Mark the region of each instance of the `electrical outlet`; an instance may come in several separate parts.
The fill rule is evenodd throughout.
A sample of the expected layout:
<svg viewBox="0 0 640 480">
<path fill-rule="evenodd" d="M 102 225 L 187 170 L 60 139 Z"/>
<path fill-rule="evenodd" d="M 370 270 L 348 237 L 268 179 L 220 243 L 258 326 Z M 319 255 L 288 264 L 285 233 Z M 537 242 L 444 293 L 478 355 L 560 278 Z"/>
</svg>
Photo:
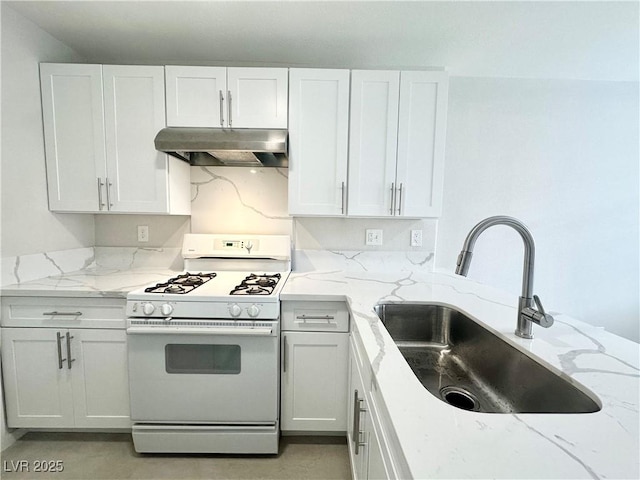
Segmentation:
<svg viewBox="0 0 640 480">
<path fill-rule="evenodd" d="M 148 242 L 149 240 L 149 227 L 140 225 L 137 228 L 138 243 L 139 242 Z"/>
<path fill-rule="evenodd" d="M 422 240 L 422 230 L 411 230 L 410 246 L 415 247 L 421 247 L 423 243 Z"/>
<path fill-rule="evenodd" d="M 383 245 L 383 231 L 379 229 L 366 229 L 366 245 Z"/>
</svg>

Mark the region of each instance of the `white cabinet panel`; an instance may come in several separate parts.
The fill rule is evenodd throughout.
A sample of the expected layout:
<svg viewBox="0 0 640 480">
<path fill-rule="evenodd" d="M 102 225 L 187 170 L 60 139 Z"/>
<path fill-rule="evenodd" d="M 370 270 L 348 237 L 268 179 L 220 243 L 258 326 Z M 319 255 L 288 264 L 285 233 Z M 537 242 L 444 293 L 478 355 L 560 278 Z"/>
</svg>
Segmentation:
<svg viewBox="0 0 640 480">
<path fill-rule="evenodd" d="M 448 79 L 445 72 L 418 71 L 391 72 L 387 71 L 353 71 L 352 76 L 349 157 L 349 196 L 348 215 L 367 216 L 438 217 L 441 211 L 448 88 Z"/>
<path fill-rule="evenodd" d="M 346 430 L 346 397 L 348 342 L 348 334 L 293 332 L 284 332 L 283 337 L 282 408 L 281 430 L 286 431 L 329 431 L 338 432 Z"/>
<path fill-rule="evenodd" d="M 349 315 L 345 302 L 282 302 L 282 316 L 281 409 L 281 428 L 283 432 L 343 432 L 347 429 L 345 405 L 347 401 L 348 375 L 348 341 Z"/>
<path fill-rule="evenodd" d="M 71 350 L 77 361 L 72 364 L 73 382 L 73 393 L 76 427 L 117 427 L 128 428 L 130 424 L 129 391 L 127 363 L 127 339 L 125 330 L 82 329 L 72 331 L 73 337 Z"/>
<path fill-rule="evenodd" d="M 203 67 L 193 66 L 166 66 L 167 125 L 178 127 L 249 128 L 287 128 L 288 68 Z"/>
<path fill-rule="evenodd" d="M 110 210 L 114 212 L 135 212 L 160 213 L 168 211 L 168 162 L 167 155 L 156 150 L 152 144 L 155 136 L 165 125 L 164 88 L 164 68 L 155 66 L 128 66 L 104 65 L 103 70 L 105 90 L 105 123 L 109 190 Z"/>
<path fill-rule="evenodd" d="M 399 478 L 405 478 L 406 476 L 400 476 L 392 464 L 392 453 L 390 445 L 383 434 L 383 429 L 380 417 L 380 410 L 377 406 L 371 389 L 374 383 L 371 373 L 371 367 L 359 350 L 362 346 L 352 333 L 349 351 L 350 376 L 349 388 L 348 422 L 349 428 L 347 438 L 352 469 L 354 480 L 383 480 Z"/>
<path fill-rule="evenodd" d="M 225 99 L 227 91 L 226 80 L 226 67 L 169 66 L 165 66 L 166 88 L 167 118 L 167 126 L 190 127 L 223 127 L 226 116 L 226 104 Z"/>
<path fill-rule="evenodd" d="M 288 69 L 284 68 L 228 68 L 227 72 L 228 106 L 228 123 L 231 128 L 287 128 L 288 110 Z"/>
<path fill-rule="evenodd" d="M 439 216 L 441 212 L 441 205 L 444 171 L 444 148 L 445 144 L 448 85 L 446 72 L 408 72 L 402 71 L 401 78 L 398 133 L 397 178 L 396 182 L 398 187 L 397 214 L 410 217 Z"/>
<path fill-rule="evenodd" d="M 52 64 L 40 65 L 48 185 L 50 210 L 64 212 L 158 213 L 188 215 L 190 211 L 189 165 L 156 151 L 153 143 L 157 132 L 165 126 L 164 66 L 139 66 Z"/>
<path fill-rule="evenodd" d="M 56 211 L 60 210 L 93 212 L 99 209 L 99 195 L 98 178 L 105 178 L 105 152 L 102 71 L 101 65 L 41 64 L 40 69 L 48 186 L 49 190 L 49 209 Z"/>
<path fill-rule="evenodd" d="M 289 109 L 290 156 L 289 169 L 289 214 L 294 215 L 327 215 L 338 216 L 346 214 L 346 195 L 348 144 L 349 98 L 349 84 L 350 74 L 348 70 L 312 69 L 291 69 L 289 79 L 290 88 Z"/>
<path fill-rule="evenodd" d="M 398 114 L 400 73 L 396 71 L 353 71 L 351 93 L 351 118 L 350 122 L 348 211 L 349 215 L 362 216 L 387 216 L 392 214 L 393 189 L 395 188 Z"/>
<path fill-rule="evenodd" d="M 10 428 L 126 428 L 130 427 L 126 341 L 126 332 L 122 330 L 36 328 L 2 328 L 2 357 L 7 423 Z"/>
<path fill-rule="evenodd" d="M 66 427 L 73 426 L 73 407 L 70 374 L 65 365 L 59 361 L 67 356 L 63 346 L 64 339 L 57 336 L 57 334 L 64 336 L 64 332 L 55 329 L 3 328 L 2 335 L 2 359 L 7 425 L 12 428 L 25 427 Z"/>
</svg>

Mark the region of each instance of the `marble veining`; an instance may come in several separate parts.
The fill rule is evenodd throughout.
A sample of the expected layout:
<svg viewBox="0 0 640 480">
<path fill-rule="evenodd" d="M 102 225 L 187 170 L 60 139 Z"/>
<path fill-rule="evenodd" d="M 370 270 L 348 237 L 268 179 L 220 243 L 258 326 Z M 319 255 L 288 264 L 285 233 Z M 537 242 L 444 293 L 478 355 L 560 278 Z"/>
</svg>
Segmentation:
<svg viewBox="0 0 640 480">
<path fill-rule="evenodd" d="M 46 252 L 35 254 L 23 255 L 12 257 L 3 257 L 0 264 L 1 274 L 1 284 L 6 285 L 27 282 L 40 278 L 56 275 L 60 275 L 90 267 L 95 262 L 95 253 L 92 247 Z"/>
<path fill-rule="evenodd" d="M 385 271 L 404 272 L 423 271 L 427 272 L 433 270 L 433 262 L 434 256 L 433 252 L 426 252 L 418 251 L 414 252 L 400 251 L 357 251 L 335 250 L 295 250 L 293 260 L 295 271 L 336 270 L 346 272 L 372 272 Z"/>
<path fill-rule="evenodd" d="M 379 406 L 390 423 L 394 449 L 403 452 L 397 458 L 401 471 L 414 478 L 591 478 L 640 478 L 639 437 L 640 345 L 563 314 L 557 314 L 555 324 L 549 329 L 534 328 L 534 340 L 520 339 L 514 335 L 516 302 L 515 296 L 449 273 L 425 271 L 424 267 L 404 268 L 409 262 L 406 255 L 391 255 L 387 252 L 305 253 L 297 255 L 303 268 L 294 270 L 281 291 L 281 300 L 347 301 L 350 307 L 353 333 L 360 338 L 381 402 Z M 420 384 L 374 311 L 373 306 L 382 300 L 434 302 L 454 306 L 483 323 L 513 346 L 531 355 L 584 385 L 598 396 L 602 404 L 602 411 L 589 414 L 491 414 L 459 410 L 437 399 Z M 19 275 L 21 281 L 4 287 L 1 295 L 126 297 L 128 291 L 165 278 L 181 268 L 172 269 L 180 249 L 130 249 L 102 250 L 97 247 L 75 256 L 53 252 L 28 258 L 11 259 L 8 269 L 10 279 Z M 35 264 L 50 273 L 38 279 L 24 281 Z M 379 253 L 381 261 L 376 267 L 373 253 Z M 66 274 L 73 265 L 84 268 Z"/>
<path fill-rule="evenodd" d="M 224 176 L 216 174 L 206 167 L 199 167 L 211 178 L 207 180 L 199 182 L 190 182 L 195 188 L 195 193 L 191 200 L 194 203 L 197 199 L 200 191 L 200 187 L 216 181 L 220 181 L 227 182 L 233 188 L 238 200 L 242 206 L 249 209 L 265 218 L 272 219 L 289 219 L 289 216 L 279 215 L 272 215 L 268 214 L 254 206 L 249 204 L 244 200 L 239 188 L 232 180 Z"/>
<path fill-rule="evenodd" d="M 592 372 L 606 373 L 614 375 L 630 376 L 640 378 L 640 369 L 629 363 L 608 353 L 604 345 L 596 339 L 582 331 L 577 327 L 568 323 L 557 320 L 557 322 L 562 323 L 573 329 L 579 334 L 583 336 L 593 343 L 597 347 L 594 349 L 584 349 L 572 350 L 566 353 L 559 355 L 560 362 L 563 371 L 569 374 Z M 578 367 L 577 360 L 581 355 L 597 355 L 597 353 L 610 358 L 631 369 L 637 373 L 631 373 L 602 369 Z"/>
<path fill-rule="evenodd" d="M 402 450 L 400 470 L 413 478 L 543 478 L 547 479 L 570 478 L 602 479 L 609 478 L 640 479 L 639 437 L 640 345 L 560 313 L 550 329 L 534 328 L 534 340 L 522 339 L 514 335 L 517 298 L 512 295 L 452 274 L 440 272 L 364 271 L 341 271 L 335 268 L 334 254 L 328 254 L 325 266 L 316 255 L 316 271 L 293 271 L 281 294 L 281 300 L 346 300 L 350 307 L 354 331 L 360 338 L 387 415 L 391 420 L 398 448 Z M 380 301 L 423 301 L 452 305 L 479 320 L 515 347 L 533 356 L 582 384 L 598 396 L 603 410 L 590 414 L 490 414 L 460 410 L 437 399 L 422 386 L 409 367 L 372 308 Z"/>
</svg>

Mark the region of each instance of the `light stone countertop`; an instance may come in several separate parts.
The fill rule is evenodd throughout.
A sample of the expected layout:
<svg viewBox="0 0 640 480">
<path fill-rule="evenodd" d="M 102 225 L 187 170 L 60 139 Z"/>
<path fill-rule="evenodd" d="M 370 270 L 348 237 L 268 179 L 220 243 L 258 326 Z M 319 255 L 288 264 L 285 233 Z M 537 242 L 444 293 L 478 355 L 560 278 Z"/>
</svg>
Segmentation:
<svg viewBox="0 0 640 480">
<path fill-rule="evenodd" d="M 355 329 L 361 338 L 388 415 L 413 478 L 526 478 L 530 479 L 611 478 L 640 478 L 639 441 L 640 345 L 551 310 L 556 322 L 549 330 L 534 326 L 535 340 L 523 340 L 514 335 L 517 298 L 453 274 L 420 272 L 424 267 L 411 258 L 395 271 L 393 260 L 383 274 L 375 273 L 375 263 L 362 262 L 363 257 L 323 253 L 332 257 L 327 270 L 313 269 L 315 258 L 291 274 L 281 293 L 281 300 L 303 300 L 348 301 Z M 504 336 L 512 345 L 529 352 L 583 384 L 599 397 L 603 405 L 601 412 L 579 415 L 541 414 L 485 414 L 456 409 L 437 399 L 422 387 L 371 308 L 380 301 L 403 301 L 433 301 L 455 306 Z M 1 296 L 126 297 L 127 292 L 179 273 L 169 268 L 125 268 L 97 267 L 3 287 Z"/>
<path fill-rule="evenodd" d="M 180 272 L 166 268 L 116 268 L 94 267 L 82 270 L 11 285 L 3 286 L 0 291 L 3 297 L 15 296 L 68 297 L 105 297 L 126 299 L 127 293 L 149 284 L 163 280 Z"/>
<path fill-rule="evenodd" d="M 378 388 L 410 472 L 413 478 L 503 478 L 507 479 L 640 478 L 639 441 L 640 345 L 556 312 L 550 312 L 555 318 L 555 324 L 547 330 L 534 324 L 534 340 L 525 340 L 515 336 L 517 298 L 454 274 L 405 272 L 376 274 L 371 270 L 352 271 L 310 270 L 291 274 L 281 294 L 281 300 L 347 300 L 352 314 L 353 326 L 362 339 Z M 436 398 L 421 385 L 371 308 L 380 301 L 427 301 L 451 305 L 477 319 L 505 337 L 509 343 L 536 356 L 584 385 L 598 396 L 603 406 L 600 412 L 589 414 L 492 414 L 466 411 L 448 405 Z"/>
</svg>

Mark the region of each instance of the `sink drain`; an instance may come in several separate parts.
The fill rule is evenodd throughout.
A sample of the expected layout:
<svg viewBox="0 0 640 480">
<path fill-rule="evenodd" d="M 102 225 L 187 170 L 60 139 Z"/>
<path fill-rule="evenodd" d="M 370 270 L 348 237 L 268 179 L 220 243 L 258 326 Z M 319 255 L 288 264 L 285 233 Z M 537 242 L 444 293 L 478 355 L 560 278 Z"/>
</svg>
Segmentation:
<svg viewBox="0 0 640 480">
<path fill-rule="evenodd" d="M 474 395 L 467 391 L 459 387 L 451 386 L 441 388 L 440 393 L 443 400 L 451 405 L 465 410 L 476 411 L 480 411 L 480 406 L 478 401 Z"/>
</svg>

